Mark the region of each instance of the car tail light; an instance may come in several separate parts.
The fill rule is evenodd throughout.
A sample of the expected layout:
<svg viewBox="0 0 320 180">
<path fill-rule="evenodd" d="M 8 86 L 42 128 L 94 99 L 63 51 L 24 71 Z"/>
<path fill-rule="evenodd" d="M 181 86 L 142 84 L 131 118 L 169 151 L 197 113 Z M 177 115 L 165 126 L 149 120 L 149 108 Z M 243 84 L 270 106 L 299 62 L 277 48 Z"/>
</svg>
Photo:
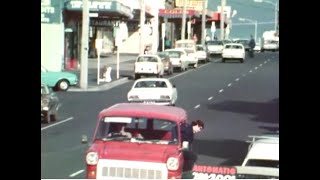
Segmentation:
<svg viewBox="0 0 320 180">
<path fill-rule="evenodd" d="M 92 166 L 87 166 L 87 170 L 86 175 L 87 176 L 86 179 L 96 179 L 96 165 Z"/>
</svg>

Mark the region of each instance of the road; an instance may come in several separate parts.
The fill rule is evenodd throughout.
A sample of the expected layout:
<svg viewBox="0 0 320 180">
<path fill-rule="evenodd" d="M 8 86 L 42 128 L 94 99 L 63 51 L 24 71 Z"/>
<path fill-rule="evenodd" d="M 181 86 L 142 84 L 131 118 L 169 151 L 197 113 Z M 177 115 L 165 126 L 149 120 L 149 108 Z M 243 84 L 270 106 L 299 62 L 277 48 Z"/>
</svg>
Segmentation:
<svg viewBox="0 0 320 180">
<path fill-rule="evenodd" d="M 176 105 L 187 110 L 190 121 L 201 118 L 205 123 L 204 131 L 196 135 L 193 147 L 198 156 L 197 164 L 234 166 L 232 165 L 240 165 L 246 154 L 248 147 L 246 140 L 248 135 L 256 135 L 277 131 L 279 126 L 279 58 L 278 53 L 262 53 L 256 55 L 254 59 L 247 58 L 244 63 L 232 62 L 223 63 L 220 61 L 208 63 L 182 73 L 176 73 L 168 77 L 178 89 L 178 100 Z M 96 124 L 99 111 L 116 103 L 125 102 L 127 93 L 133 83 L 133 79 L 128 82 L 104 92 L 63 92 L 58 94 L 62 104 L 59 115 L 60 119 L 55 124 L 41 125 L 41 178 L 50 179 L 71 178 L 80 179 L 85 178 L 85 155 L 86 145 L 81 144 L 81 136 L 85 134 L 90 137 L 93 133 Z"/>
</svg>

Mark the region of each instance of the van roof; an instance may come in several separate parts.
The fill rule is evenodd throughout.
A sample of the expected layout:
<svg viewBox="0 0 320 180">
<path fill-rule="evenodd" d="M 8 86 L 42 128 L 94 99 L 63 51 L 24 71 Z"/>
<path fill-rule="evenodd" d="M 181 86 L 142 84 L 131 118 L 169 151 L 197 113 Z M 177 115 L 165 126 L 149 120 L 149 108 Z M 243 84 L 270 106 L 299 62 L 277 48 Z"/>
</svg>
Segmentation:
<svg viewBox="0 0 320 180">
<path fill-rule="evenodd" d="M 179 107 L 168 106 L 156 105 L 152 104 L 134 103 L 119 103 L 103 110 L 99 113 L 99 119 L 101 119 L 101 117 L 108 116 L 124 116 L 133 117 L 133 116 L 137 117 L 156 118 L 170 120 L 178 122 L 182 122 L 187 121 L 187 112 L 183 109 Z"/>
</svg>

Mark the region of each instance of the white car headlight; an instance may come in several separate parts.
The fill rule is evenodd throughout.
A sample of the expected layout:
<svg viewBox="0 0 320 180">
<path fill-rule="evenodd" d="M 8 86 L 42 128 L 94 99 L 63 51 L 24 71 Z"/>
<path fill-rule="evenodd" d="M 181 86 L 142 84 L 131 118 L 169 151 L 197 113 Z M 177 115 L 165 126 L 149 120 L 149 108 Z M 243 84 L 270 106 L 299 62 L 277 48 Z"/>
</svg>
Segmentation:
<svg viewBox="0 0 320 180">
<path fill-rule="evenodd" d="M 46 106 L 44 107 L 43 108 L 44 111 L 48 111 L 49 109 L 50 108 Z"/>
<path fill-rule="evenodd" d="M 178 159 L 174 157 L 170 157 L 169 159 L 168 157 L 167 164 L 166 163 L 168 170 L 177 170 L 179 167 L 179 163 Z"/>
<path fill-rule="evenodd" d="M 89 152 L 86 156 L 86 163 L 89 165 L 96 165 L 98 162 L 98 156 L 97 152 Z"/>
</svg>

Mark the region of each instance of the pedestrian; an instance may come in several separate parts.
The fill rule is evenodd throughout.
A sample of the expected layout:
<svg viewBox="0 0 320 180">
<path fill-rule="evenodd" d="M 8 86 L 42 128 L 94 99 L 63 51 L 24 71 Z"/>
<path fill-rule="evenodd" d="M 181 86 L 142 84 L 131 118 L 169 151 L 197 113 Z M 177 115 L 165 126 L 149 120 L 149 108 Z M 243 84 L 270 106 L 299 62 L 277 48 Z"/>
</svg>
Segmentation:
<svg viewBox="0 0 320 180">
<path fill-rule="evenodd" d="M 251 37 L 249 42 L 248 45 L 250 49 L 249 48 L 249 53 L 250 57 L 254 57 L 254 49 L 256 45 L 255 41 L 252 35 L 249 37 Z"/>
<path fill-rule="evenodd" d="M 191 124 L 186 124 L 181 126 L 182 141 L 187 141 L 189 146 L 189 148 L 188 150 L 192 151 L 192 145 L 194 138 L 194 134 L 198 133 L 202 131 L 204 127 L 204 122 L 201 120 L 195 120 L 197 121 L 192 121 Z"/>
<path fill-rule="evenodd" d="M 194 34 L 192 39 L 194 40 L 195 44 L 197 44 L 198 39 L 196 34 Z"/>
<path fill-rule="evenodd" d="M 188 143 L 188 149 L 186 149 L 183 153 L 184 160 L 183 171 L 191 171 L 198 157 L 197 158 L 197 154 L 192 151 L 192 145 L 194 138 L 194 134 L 198 133 L 202 131 L 204 127 L 204 124 L 202 120 L 195 120 L 197 121 L 192 121 L 191 124 L 185 124 L 181 126 L 181 129 L 182 141 L 187 141 Z"/>
</svg>

